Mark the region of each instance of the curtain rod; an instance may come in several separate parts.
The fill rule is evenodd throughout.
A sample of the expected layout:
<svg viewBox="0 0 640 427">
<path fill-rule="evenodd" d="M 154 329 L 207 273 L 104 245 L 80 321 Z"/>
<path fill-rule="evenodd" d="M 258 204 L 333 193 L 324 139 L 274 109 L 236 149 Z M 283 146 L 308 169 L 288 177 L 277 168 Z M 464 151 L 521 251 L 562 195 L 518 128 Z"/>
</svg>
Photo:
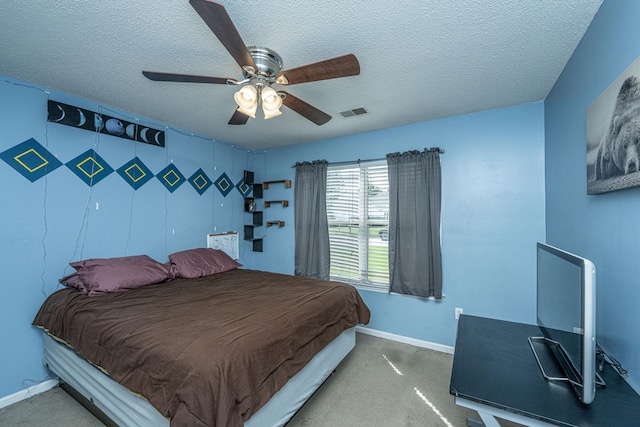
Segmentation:
<svg viewBox="0 0 640 427">
<path fill-rule="evenodd" d="M 380 161 L 386 160 L 386 156 L 385 158 L 371 159 L 364 159 L 366 160 L 359 159 L 350 161 L 334 162 L 327 162 L 327 164 L 331 166 L 338 165 L 342 165 L 357 164 L 365 162 L 369 162 Z M 295 164 L 291 166 L 291 168 L 295 168 L 296 166 Z"/>
<path fill-rule="evenodd" d="M 329 165 L 340 165 L 357 164 L 367 162 L 381 161 L 386 160 L 386 156 L 385 158 L 369 159 L 361 160 L 363 159 L 358 159 L 354 161 L 333 162 L 329 162 Z"/>
<path fill-rule="evenodd" d="M 353 161 L 333 162 L 328 162 L 328 165 L 336 166 L 341 165 L 357 164 L 367 162 L 381 161 L 386 160 L 386 157 L 382 158 L 372 159 L 364 159 L 366 160 L 358 159 Z M 438 147 L 434 147 L 428 150 L 431 150 L 436 151 L 441 154 L 443 154 L 446 152 L 444 150 Z M 292 165 L 291 168 L 295 168 L 296 165 Z M 426 148 L 425 151 L 427 151 Z"/>
</svg>

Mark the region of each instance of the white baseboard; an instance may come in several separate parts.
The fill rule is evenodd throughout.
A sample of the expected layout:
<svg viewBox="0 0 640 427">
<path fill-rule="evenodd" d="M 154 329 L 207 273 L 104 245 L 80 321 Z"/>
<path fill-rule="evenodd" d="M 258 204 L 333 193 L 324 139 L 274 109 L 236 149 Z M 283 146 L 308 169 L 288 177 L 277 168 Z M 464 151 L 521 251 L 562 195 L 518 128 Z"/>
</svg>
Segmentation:
<svg viewBox="0 0 640 427">
<path fill-rule="evenodd" d="M 57 386 L 59 382 L 58 379 L 51 379 L 27 388 L 23 390 L 4 397 L 0 397 L 0 409 L 21 401 L 33 396 L 49 390 Z"/>
<path fill-rule="evenodd" d="M 454 347 L 444 345 L 426 341 L 403 336 L 368 328 L 360 326 L 356 326 L 356 331 L 365 334 L 412 345 L 417 347 L 429 349 L 450 354 L 454 354 Z"/>
</svg>

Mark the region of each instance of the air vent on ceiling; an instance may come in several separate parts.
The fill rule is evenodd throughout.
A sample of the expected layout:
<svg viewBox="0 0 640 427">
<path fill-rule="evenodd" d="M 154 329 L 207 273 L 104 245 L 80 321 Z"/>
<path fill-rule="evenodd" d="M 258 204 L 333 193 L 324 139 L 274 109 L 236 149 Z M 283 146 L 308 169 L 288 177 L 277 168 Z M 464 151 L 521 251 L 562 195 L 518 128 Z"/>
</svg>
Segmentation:
<svg viewBox="0 0 640 427">
<path fill-rule="evenodd" d="M 338 113 L 344 118 L 357 116 L 359 115 L 368 114 L 368 112 L 364 107 L 361 107 L 350 110 L 346 110 Z"/>
</svg>

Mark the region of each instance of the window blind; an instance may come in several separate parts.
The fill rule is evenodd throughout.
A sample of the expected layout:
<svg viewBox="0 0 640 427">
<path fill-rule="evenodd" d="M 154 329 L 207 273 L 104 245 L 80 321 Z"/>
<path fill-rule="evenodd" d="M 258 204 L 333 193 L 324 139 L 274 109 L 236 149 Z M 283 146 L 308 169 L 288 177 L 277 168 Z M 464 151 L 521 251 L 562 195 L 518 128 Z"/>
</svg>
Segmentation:
<svg viewBox="0 0 640 427">
<path fill-rule="evenodd" d="M 332 280 L 340 280 L 366 289 L 387 292 L 389 285 L 388 260 L 388 241 L 389 191 L 386 160 L 366 162 L 343 165 L 329 165 L 327 172 L 327 214 L 329 226 L 331 275 Z"/>
</svg>

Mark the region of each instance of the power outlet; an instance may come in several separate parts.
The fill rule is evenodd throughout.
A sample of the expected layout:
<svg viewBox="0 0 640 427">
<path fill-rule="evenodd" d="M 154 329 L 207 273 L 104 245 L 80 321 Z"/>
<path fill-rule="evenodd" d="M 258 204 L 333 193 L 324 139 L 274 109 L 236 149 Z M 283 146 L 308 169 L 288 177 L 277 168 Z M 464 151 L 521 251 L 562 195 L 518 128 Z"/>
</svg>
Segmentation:
<svg viewBox="0 0 640 427">
<path fill-rule="evenodd" d="M 463 315 L 463 309 L 461 308 L 455 308 L 455 318 L 457 321 L 462 313 Z"/>
</svg>

